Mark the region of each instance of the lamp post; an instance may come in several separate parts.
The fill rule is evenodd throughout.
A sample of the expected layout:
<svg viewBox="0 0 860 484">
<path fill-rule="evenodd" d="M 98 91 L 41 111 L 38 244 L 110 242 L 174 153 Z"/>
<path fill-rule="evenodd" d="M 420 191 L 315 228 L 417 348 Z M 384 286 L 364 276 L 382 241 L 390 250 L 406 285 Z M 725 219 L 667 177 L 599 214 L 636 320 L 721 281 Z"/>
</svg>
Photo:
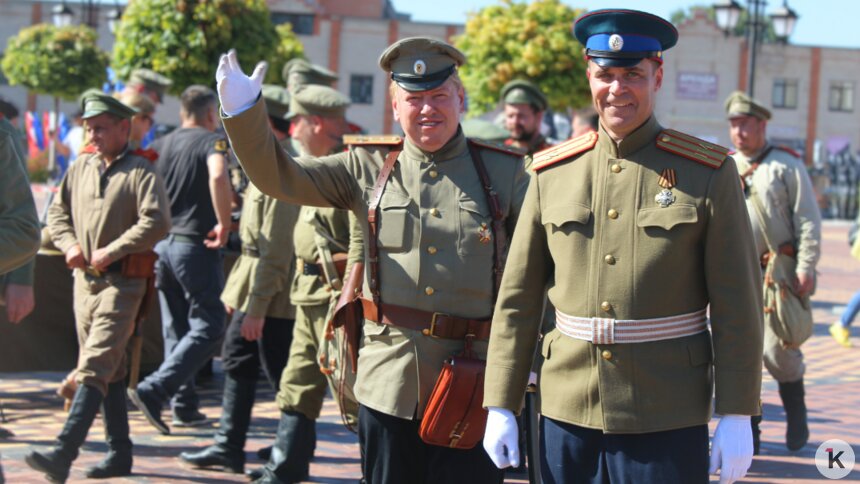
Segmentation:
<svg viewBox="0 0 860 484">
<path fill-rule="evenodd" d="M 746 24 L 747 45 L 749 50 L 747 76 L 747 91 L 750 96 L 754 96 L 756 57 L 758 47 L 761 42 L 762 28 L 765 24 L 763 18 L 763 12 L 766 0 L 747 0 L 747 9 L 748 18 Z M 713 6 L 718 27 L 722 29 L 727 37 L 736 27 L 743 9 L 735 0 L 718 0 Z M 787 0 L 783 0 L 783 5 L 772 13 L 770 17 L 776 37 L 784 44 L 793 32 L 798 16 L 792 9 L 788 7 Z"/>
</svg>

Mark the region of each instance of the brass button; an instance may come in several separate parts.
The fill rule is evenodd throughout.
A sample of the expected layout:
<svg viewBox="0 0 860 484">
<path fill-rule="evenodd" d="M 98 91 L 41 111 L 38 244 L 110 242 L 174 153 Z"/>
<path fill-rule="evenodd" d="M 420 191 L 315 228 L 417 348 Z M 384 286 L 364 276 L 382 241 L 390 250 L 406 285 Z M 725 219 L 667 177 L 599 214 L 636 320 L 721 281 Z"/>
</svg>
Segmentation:
<svg viewBox="0 0 860 484">
<path fill-rule="evenodd" d="M 612 357 L 612 352 L 608 350 L 603 350 L 601 354 L 602 358 L 606 360 L 610 360 Z"/>
<path fill-rule="evenodd" d="M 425 288 L 425 294 L 429 296 L 434 294 L 435 291 L 433 287 L 428 286 L 428 287 Z"/>
<path fill-rule="evenodd" d="M 605 301 L 601 303 L 601 309 L 606 312 L 608 312 L 612 310 L 612 305 L 607 301 Z"/>
<path fill-rule="evenodd" d="M 427 248 L 427 252 L 432 255 L 437 253 L 437 248 L 434 246 L 430 246 Z"/>
<path fill-rule="evenodd" d="M 611 171 L 616 174 L 621 172 L 621 167 L 618 163 L 611 165 Z"/>
<path fill-rule="evenodd" d="M 438 209 L 434 207 L 429 210 L 429 213 L 433 216 L 437 216 L 439 215 L 439 211 Z"/>
<path fill-rule="evenodd" d="M 428 173 L 431 178 L 437 178 L 438 176 L 438 171 L 434 170 L 430 170 L 429 173 Z"/>
<path fill-rule="evenodd" d="M 606 255 L 604 259 L 606 263 L 610 265 L 614 265 L 616 261 L 616 259 L 611 255 Z"/>
<path fill-rule="evenodd" d="M 607 213 L 607 216 L 611 219 L 617 219 L 619 214 L 618 215 L 618 211 L 614 209 L 609 209 Z"/>
<path fill-rule="evenodd" d="M 671 141 L 671 138 L 667 136 L 663 136 L 661 139 L 662 142 L 667 142 Z"/>
</svg>

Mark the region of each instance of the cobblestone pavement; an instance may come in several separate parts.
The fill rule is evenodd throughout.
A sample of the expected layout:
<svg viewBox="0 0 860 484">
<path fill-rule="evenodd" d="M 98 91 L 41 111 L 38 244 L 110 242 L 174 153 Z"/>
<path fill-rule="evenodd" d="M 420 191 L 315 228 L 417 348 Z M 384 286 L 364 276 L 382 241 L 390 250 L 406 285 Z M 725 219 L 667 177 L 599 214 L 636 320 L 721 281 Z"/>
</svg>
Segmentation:
<svg viewBox="0 0 860 484">
<path fill-rule="evenodd" d="M 856 289 L 860 289 L 860 262 L 850 257 L 846 243 L 848 224 L 830 222 L 825 225 L 818 291 L 814 297 L 815 335 L 803 346 L 807 363 L 806 387 L 811 431 L 810 443 L 799 452 L 789 452 L 784 445 L 784 415 L 775 383 L 765 371 L 762 396 L 764 412 L 762 455 L 756 457 L 749 475 L 743 482 L 798 483 L 824 480 L 814 464 L 815 451 L 823 441 L 834 438 L 847 441 L 860 456 L 860 339 L 860 329 L 853 328 L 855 348 L 842 348 L 829 337 L 828 326 L 838 319 L 841 309 Z M 23 456 L 33 446 L 44 448 L 50 445 L 62 427 L 65 416 L 60 399 L 53 394 L 62 373 L 0 373 L 0 398 L 6 421 L 1 426 L 16 433 L 12 439 L 0 440 L 0 453 L 7 483 L 44 482 L 41 475 L 30 470 L 23 461 Z M 138 411 L 131 409 L 130 416 L 135 458 L 133 477 L 111 481 L 140 483 L 191 482 L 200 483 L 245 482 L 244 476 L 185 468 L 175 457 L 181 451 L 199 449 L 209 444 L 220 412 L 220 372 L 216 371 L 214 380 L 201 389 L 202 409 L 212 420 L 212 426 L 188 430 L 174 429 L 170 436 L 162 436 L 149 426 Z M 319 439 L 316 456 L 311 467 L 311 483 L 355 483 L 360 475 L 358 449 L 355 436 L 342 427 L 335 405 L 328 400 L 318 425 Z M 255 458 L 255 450 L 270 444 L 279 413 L 273 402 L 274 392 L 261 380 L 247 447 L 249 468 L 263 463 Z M 84 482 L 84 469 L 98 462 L 106 451 L 101 422 L 97 420 L 81 453 L 74 465 L 69 482 Z M 842 481 L 860 482 L 860 471 L 855 470 Z M 523 476 L 513 475 L 507 482 L 526 482 Z"/>
</svg>

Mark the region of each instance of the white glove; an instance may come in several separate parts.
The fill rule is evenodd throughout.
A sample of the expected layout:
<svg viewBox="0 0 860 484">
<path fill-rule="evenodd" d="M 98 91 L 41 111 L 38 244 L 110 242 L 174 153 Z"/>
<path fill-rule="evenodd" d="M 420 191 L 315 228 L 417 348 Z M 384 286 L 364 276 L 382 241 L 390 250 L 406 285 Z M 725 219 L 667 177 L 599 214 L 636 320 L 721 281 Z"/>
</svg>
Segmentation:
<svg viewBox="0 0 860 484">
<path fill-rule="evenodd" d="M 718 423 L 712 441 L 709 472 L 714 475 L 720 468 L 720 484 L 730 484 L 744 477 L 751 465 L 753 456 L 752 434 L 749 416 L 735 415 L 723 415 Z"/>
<path fill-rule="evenodd" d="M 487 421 L 483 443 L 484 449 L 496 466 L 500 469 L 510 466 L 519 467 L 518 426 L 514 414 L 509 410 L 497 407 L 489 407 Z"/>
<path fill-rule="evenodd" d="M 221 55 L 216 73 L 217 90 L 223 112 L 229 116 L 237 115 L 251 107 L 255 103 L 261 92 L 261 87 L 267 68 L 267 63 L 263 61 L 258 63 L 250 77 L 243 72 L 238 62 L 235 49 L 231 49 L 228 53 Z"/>
</svg>

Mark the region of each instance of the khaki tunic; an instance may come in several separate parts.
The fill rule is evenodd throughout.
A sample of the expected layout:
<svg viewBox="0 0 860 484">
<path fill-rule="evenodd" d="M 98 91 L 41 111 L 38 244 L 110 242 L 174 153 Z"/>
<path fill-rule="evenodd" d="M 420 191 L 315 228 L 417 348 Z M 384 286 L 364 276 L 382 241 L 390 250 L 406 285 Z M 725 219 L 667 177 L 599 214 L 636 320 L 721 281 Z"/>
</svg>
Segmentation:
<svg viewBox="0 0 860 484">
<path fill-rule="evenodd" d="M 488 318 L 492 315 L 493 263 L 493 243 L 482 239 L 483 225 L 492 223 L 489 206 L 468 152 L 465 136 L 459 133 L 436 153 L 425 153 L 407 140 L 390 177 L 380 204 L 379 243 L 379 265 L 382 302 L 433 312 L 447 313 L 466 318 Z M 234 150 L 250 178 L 263 192 L 285 200 L 308 205 L 349 209 L 355 213 L 366 235 L 368 202 L 390 146 L 352 146 L 348 152 L 320 158 L 301 157 L 295 160 L 279 148 L 267 126 L 262 101 L 238 116 L 223 119 Z M 403 418 L 420 417 L 444 360 L 462 349 L 462 341 L 435 339 L 414 331 L 365 321 L 363 343 L 359 356 L 356 395 L 360 403 L 381 412 Z M 482 150 L 483 158 L 499 196 L 508 232 L 512 233 L 529 178 L 523 170 L 521 158 L 497 151 Z M 482 355 L 487 345 L 477 344 L 477 350 Z"/>
<path fill-rule="evenodd" d="M 559 311 L 573 316 L 624 319 L 647 319 L 690 313 L 710 305 L 711 332 L 656 342 L 604 345 L 571 338 L 554 329 L 542 341 L 543 364 L 539 382 L 542 414 L 556 420 L 613 433 L 654 432 L 708 423 L 715 382 L 717 414 L 759 414 L 762 333 L 760 274 L 734 161 L 727 157 L 718 170 L 656 148 L 655 138 L 662 129 L 653 118 L 617 145 L 602 129 L 595 148 L 539 171 L 531 183 L 513 241 L 493 322 L 487 369 L 484 405 L 519 411 L 540 324 L 541 299 L 545 285 L 549 283 L 548 299 Z M 664 209 L 655 202 L 662 170 L 671 168 L 676 172 L 675 202 Z"/>
<path fill-rule="evenodd" d="M 150 161 L 126 151 L 100 175 L 101 157 L 94 153 L 84 153 L 70 166 L 48 211 L 48 227 L 56 246 L 65 252 L 79 243 L 88 262 L 96 248 L 108 247 L 112 257 L 117 260 L 129 254 L 149 250 L 166 235 L 170 227 L 169 208 L 163 182 L 156 173 Z M 106 393 L 108 384 L 124 379 L 126 372 L 126 345 L 133 332 L 135 317 L 144 293 L 146 281 L 142 279 L 128 279 L 115 272 L 96 278 L 76 269 L 74 279 L 74 306 L 80 348 L 76 377 L 77 383 L 91 385 Z"/>
<path fill-rule="evenodd" d="M 0 274 L 4 274 L 21 266 L 33 257 L 38 249 L 40 236 L 38 219 L 33 198 L 24 168 L 24 163 L 18 155 L 12 134 L 4 130 L 0 130 L 0 179 L 0 228 Z"/>
<path fill-rule="evenodd" d="M 290 282 L 295 271 L 294 250 L 292 232 L 298 218 L 300 207 L 277 200 L 262 193 L 253 184 L 246 187 L 240 221 L 239 234 L 242 244 L 242 253 L 234 265 L 227 279 L 221 298 L 224 303 L 254 317 L 271 317 L 285 319 L 295 319 L 295 308 L 290 299 Z"/>
</svg>

